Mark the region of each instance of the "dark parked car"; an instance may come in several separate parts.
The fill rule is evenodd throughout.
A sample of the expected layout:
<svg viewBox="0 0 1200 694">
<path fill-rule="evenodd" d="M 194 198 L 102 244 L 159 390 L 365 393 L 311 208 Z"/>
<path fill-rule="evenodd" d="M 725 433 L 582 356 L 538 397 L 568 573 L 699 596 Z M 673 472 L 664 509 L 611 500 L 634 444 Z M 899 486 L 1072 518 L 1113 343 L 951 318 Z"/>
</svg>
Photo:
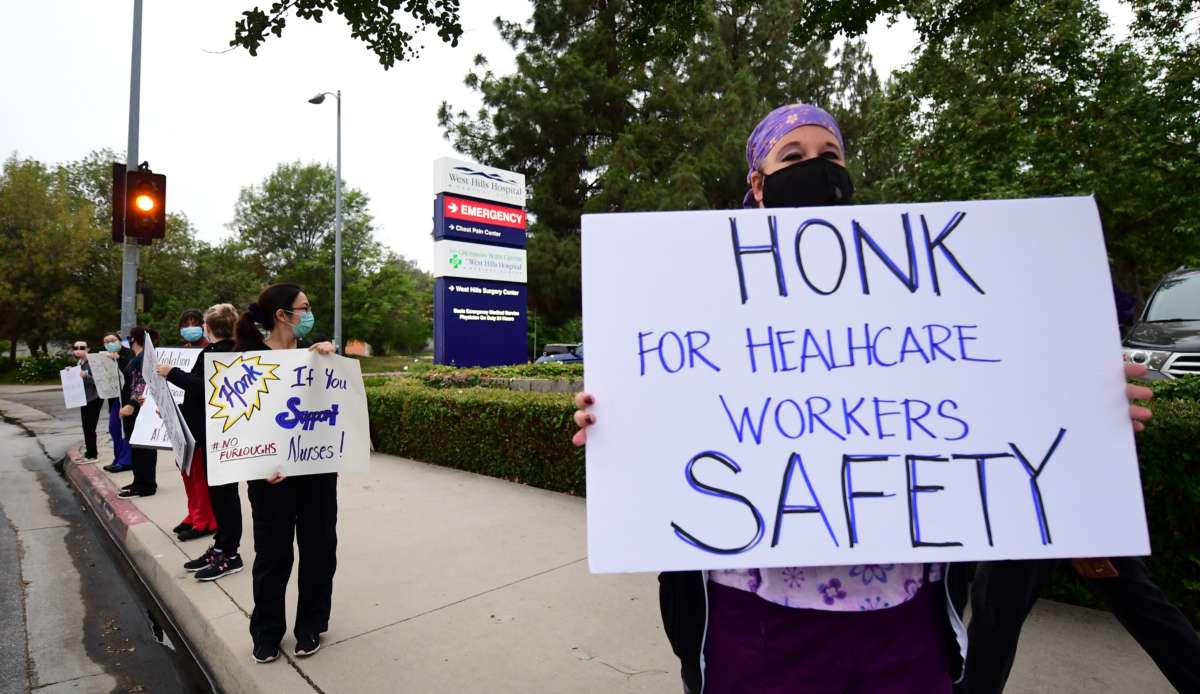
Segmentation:
<svg viewBox="0 0 1200 694">
<path fill-rule="evenodd" d="M 1200 268 L 1181 268 L 1165 276 L 1155 289 L 1138 319 L 1130 329 L 1123 343 L 1125 359 L 1130 362 L 1148 367 L 1150 371 L 1146 378 L 1150 380 L 1200 374 Z"/>
<path fill-rule="evenodd" d="M 583 363 L 583 345 L 581 344 L 547 344 L 542 355 L 534 363 Z"/>
</svg>

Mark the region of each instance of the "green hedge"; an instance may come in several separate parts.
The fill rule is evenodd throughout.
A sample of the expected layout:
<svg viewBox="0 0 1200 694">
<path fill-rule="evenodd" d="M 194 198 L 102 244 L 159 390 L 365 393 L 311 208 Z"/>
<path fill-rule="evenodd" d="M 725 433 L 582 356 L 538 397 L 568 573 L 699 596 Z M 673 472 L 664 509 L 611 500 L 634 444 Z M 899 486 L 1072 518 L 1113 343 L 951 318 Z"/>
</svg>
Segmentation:
<svg viewBox="0 0 1200 694">
<path fill-rule="evenodd" d="M 1136 436 L 1151 541 L 1152 557 L 1147 562 L 1153 578 L 1189 617 L 1194 625 L 1200 626 L 1200 402 L 1196 399 L 1200 391 L 1200 378 L 1154 384 L 1155 399 L 1149 403 L 1154 415 L 1145 430 Z M 1048 592 L 1048 597 L 1089 606 L 1102 606 L 1065 561 Z"/>
<path fill-rule="evenodd" d="M 36 355 L 21 360 L 15 378 L 18 383 L 27 384 L 37 384 L 59 382 L 59 372 L 63 369 L 76 364 L 77 360 L 68 352 L 63 352 L 55 355 Z"/>
<path fill-rule="evenodd" d="M 421 378 L 371 379 L 367 390 L 373 441 L 379 451 L 581 496 L 585 493 L 583 452 L 571 446 L 573 403 L 570 394 L 515 392 L 502 389 L 437 387 L 425 384 Z M 1153 553 L 1149 563 L 1152 576 L 1196 624 L 1200 624 L 1200 378 L 1155 385 L 1154 417 L 1137 439 Z M 1046 594 L 1052 598 L 1090 606 L 1102 606 L 1066 562 Z"/>
<path fill-rule="evenodd" d="M 533 393 L 485 388 L 430 388 L 416 379 L 401 378 L 367 389 L 372 441 L 379 451 L 580 496 L 585 493 L 583 451 L 572 446 L 570 439 L 574 431 L 572 395 L 559 393 Z"/>
</svg>

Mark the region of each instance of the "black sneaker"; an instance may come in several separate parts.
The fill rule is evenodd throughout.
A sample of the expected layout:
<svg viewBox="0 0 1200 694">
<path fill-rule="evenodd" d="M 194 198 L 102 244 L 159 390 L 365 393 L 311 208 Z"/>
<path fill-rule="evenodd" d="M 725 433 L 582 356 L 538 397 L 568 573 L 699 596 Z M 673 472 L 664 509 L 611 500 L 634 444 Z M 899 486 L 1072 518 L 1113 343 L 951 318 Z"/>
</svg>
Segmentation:
<svg viewBox="0 0 1200 694">
<path fill-rule="evenodd" d="M 196 572 L 196 579 L 200 581 L 214 581 L 228 575 L 239 572 L 244 568 L 244 563 L 239 555 L 235 555 L 227 557 L 221 552 L 215 555 L 212 563 Z"/>
<path fill-rule="evenodd" d="M 195 572 L 208 567 L 221 552 L 213 545 L 208 548 L 201 557 L 189 561 L 184 564 L 184 569 L 190 572 Z"/>
<path fill-rule="evenodd" d="M 122 491 L 134 488 L 132 482 L 131 484 L 125 485 L 121 487 Z"/>
<path fill-rule="evenodd" d="M 102 466 L 102 469 L 108 472 L 113 473 L 117 473 L 132 470 L 132 465 L 121 466 L 117 466 L 113 464 Z"/>
<path fill-rule="evenodd" d="M 120 498 L 143 497 L 155 495 L 156 491 L 148 491 L 136 489 L 132 487 L 122 489 L 118 494 Z"/>
<path fill-rule="evenodd" d="M 178 539 L 181 541 L 188 541 L 211 535 L 215 533 L 215 528 L 201 531 L 198 531 L 193 528 L 187 528 L 177 534 Z"/>
<path fill-rule="evenodd" d="M 301 635 L 297 637 L 297 641 L 294 653 L 296 657 L 307 657 L 316 653 L 321 647 L 319 635 Z"/>
<path fill-rule="evenodd" d="M 185 530 L 189 530 L 193 529 L 191 525 L 185 522 L 181 522 L 179 525 L 175 526 L 172 530 L 173 533 L 178 534 Z"/>
<path fill-rule="evenodd" d="M 279 655 L 279 649 L 278 645 L 256 645 L 253 651 L 253 658 L 255 662 L 262 664 L 271 662 L 277 659 Z"/>
</svg>

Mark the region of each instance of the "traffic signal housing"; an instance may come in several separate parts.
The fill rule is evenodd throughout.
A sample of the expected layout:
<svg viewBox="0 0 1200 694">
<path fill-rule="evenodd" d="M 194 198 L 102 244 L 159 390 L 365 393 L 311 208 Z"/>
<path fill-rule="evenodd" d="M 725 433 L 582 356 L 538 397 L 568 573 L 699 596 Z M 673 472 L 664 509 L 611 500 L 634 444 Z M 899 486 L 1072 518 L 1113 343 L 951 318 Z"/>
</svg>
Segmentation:
<svg viewBox="0 0 1200 694">
<path fill-rule="evenodd" d="M 152 172 L 145 163 L 137 171 L 129 172 L 126 179 L 125 194 L 125 214 L 124 233 L 126 237 L 138 239 L 140 243 L 146 243 L 153 239 L 165 239 L 166 213 L 166 176 Z"/>
<path fill-rule="evenodd" d="M 126 164 L 112 162 L 112 193 L 110 201 L 111 213 L 111 237 L 114 244 L 121 244 L 124 240 L 126 169 Z"/>
</svg>

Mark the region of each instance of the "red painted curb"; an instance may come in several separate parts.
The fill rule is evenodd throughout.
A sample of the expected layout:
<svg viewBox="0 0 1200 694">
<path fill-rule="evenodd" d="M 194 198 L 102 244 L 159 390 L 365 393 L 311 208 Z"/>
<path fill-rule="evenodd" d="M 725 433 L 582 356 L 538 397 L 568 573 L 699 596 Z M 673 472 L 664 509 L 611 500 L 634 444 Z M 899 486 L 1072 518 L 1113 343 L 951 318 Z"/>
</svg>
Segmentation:
<svg viewBox="0 0 1200 694">
<path fill-rule="evenodd" d="M 80 445 L 75 445 L 68 453 L 68 459 L 64 464 L 64 473 L 72 485 L 85 498 L 95 514 L 114 536 L 124 543 L 129 527 L 148 521 L 147 517 L 143 514 L 129 501 L 118 496 L 119 491 L 111 481 L 95 463 L 84 462 Z"/>
</svg>

